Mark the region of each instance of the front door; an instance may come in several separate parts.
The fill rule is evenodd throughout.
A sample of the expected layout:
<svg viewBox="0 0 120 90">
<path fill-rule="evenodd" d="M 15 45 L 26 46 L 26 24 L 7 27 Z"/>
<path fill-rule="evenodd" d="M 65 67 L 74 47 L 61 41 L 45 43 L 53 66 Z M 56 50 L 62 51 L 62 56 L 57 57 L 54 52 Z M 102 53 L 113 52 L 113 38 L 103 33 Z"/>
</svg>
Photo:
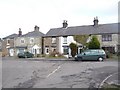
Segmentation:
<svg viewBox="0 0 120 90">
<path fill-rule="evenodd" d="M 37 55 L 37 50 L 35 48 L 35 55 Z"/>
<path fill-rule="evenodd" d="M 14 50 L 12 49 L 9 50 L 9 55 L 12 56 L 14 56 Z"/>
</svg>

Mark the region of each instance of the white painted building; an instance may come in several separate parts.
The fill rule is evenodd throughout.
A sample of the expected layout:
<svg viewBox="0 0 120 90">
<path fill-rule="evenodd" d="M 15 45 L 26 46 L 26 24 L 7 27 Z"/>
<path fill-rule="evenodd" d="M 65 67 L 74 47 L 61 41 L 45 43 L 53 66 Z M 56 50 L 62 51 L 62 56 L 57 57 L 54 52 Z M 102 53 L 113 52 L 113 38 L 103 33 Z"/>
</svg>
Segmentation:
<svg viewBox="0 0 120 90">
<path fill-rule="evenodd" d="M 78 53 L 80 53 L 80 48 L 81 50 L 80 45 L 82 48 L 82 45 L 77 43 L 74 39 L 74 37 L 72 36 L 62 36 L 60 37 L 59 38 L 59 52 L 63 54 L 65 55 L 63 56 L 70 57 L 71 57 L 71 50 L 69 46 L 72 42 L 73 43 L 77 44 L 78 47 L 79 45 L 78 49 Z"/>
</svg>

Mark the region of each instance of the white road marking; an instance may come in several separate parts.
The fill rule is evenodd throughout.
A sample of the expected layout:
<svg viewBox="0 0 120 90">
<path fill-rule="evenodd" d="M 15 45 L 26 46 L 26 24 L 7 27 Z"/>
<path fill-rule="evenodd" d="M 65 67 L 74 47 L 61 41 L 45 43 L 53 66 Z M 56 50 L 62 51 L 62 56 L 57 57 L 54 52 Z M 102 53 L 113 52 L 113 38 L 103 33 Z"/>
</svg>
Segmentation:
<svg viewBox="0 0 120 90">
<path fill-rule="evenodd" d="M 48 73 L 47 78 L 53 74 L 59 69 L 60 69 L 61 66 L 57 66 L 59 67 L 53 71 L 51 71 L 53 72 L 49 74 Z"/>
<path fill-rule="evenodd" d="M 106 80 L 115 74 L 116 74 L 118 73 L 114 73 L 108 76 L 103 80 L 99 86 L 99 88 L 101 88 Z"/>
</svg>

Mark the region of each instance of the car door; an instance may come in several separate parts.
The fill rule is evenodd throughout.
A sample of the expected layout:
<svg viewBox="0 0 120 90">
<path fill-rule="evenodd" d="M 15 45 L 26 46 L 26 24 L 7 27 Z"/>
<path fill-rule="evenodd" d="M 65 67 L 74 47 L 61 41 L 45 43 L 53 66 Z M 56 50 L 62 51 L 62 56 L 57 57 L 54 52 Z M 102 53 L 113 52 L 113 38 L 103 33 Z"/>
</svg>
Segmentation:
<svg viewBox="0 0 120 90">
<path fill-rule="evenodd" d="M 91 60 L 97 60 L 98 54 L 97 52 L 91 52 Z"/>
<path fill-rule="evenodd" d="M 89 51 L 85 52 L 85 53 L 83 57 L 83 59 L 88 60 L 96 60 L 98 56 L 96 52 L 92 51 Z"/>
<path fill-rule="evenodd" d="M 82 58 L 84 60 L 90 60 L 91 59 L 91 55 L 90 51 L 87 51 L 83 53 Z"/>
</svg>

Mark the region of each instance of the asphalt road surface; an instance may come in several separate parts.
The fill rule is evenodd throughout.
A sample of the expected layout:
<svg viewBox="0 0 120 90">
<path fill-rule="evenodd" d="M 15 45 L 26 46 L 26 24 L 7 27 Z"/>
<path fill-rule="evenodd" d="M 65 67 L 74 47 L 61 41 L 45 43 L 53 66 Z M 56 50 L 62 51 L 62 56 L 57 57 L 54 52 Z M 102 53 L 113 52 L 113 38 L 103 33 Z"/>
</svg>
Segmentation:
<svg viewBox="0 0 120 90">
<path fill-rule="evenodd" d="M 60 60 L 56 60 L 48 59 L 49 60 L 41 59 L 29 59 L 31 60 L 25 59 L 18 59 L 12 58 L 12 59 L 8 57 L 9 58 L 3 58 L 2 61 L 2 88 L 96 88 L 101 87 L 104 83 L 105 82 L 114 83 L 118 83 L 118 62 L 115 60 L 107 60 L 102 62 L 96 61 L 89 61 L 85 62 L 69 60 L 63 60 L 65 59 Z"/>
</svg>

